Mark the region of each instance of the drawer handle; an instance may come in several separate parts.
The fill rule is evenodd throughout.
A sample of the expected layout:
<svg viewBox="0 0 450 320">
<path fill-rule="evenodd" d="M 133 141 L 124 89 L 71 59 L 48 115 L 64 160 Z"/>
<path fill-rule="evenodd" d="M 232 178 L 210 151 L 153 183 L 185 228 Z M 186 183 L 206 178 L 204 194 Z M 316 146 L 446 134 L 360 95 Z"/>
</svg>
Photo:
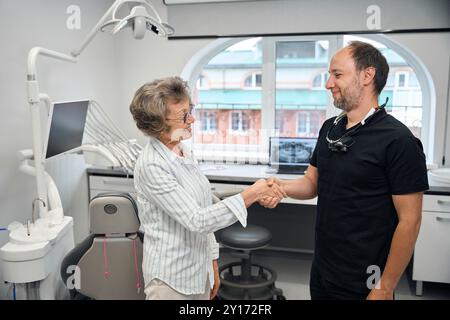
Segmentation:
<svg viewBox="0 0 450 320">
<path fill-rule="evenodd" d="M 450 205 L 450 201 L 437 200 L 437 203 L 440 205 Z"/>
<path fill-rule="evenodd" d="M 450 222 L 450 217 L 446 217 L 436 216 L 436 220 L 440 222 Z"/>
<path fill-rule="evenodd" d="M 125 181 L 127 180 L 123 181 L 121 180 L 115 181 L 103 180 L 103 184 L 108 185 L 130 185 L 130 181 Z"/>
</svg>

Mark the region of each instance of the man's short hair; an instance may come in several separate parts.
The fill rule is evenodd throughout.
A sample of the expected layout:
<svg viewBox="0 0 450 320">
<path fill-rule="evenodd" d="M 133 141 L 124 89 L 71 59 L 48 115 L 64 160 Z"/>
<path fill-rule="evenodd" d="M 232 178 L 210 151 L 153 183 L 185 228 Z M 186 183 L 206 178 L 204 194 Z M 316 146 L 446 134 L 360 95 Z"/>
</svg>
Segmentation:
<svg viewBox="0 0 450 320">
<path fill-rule="evenodd" d="M 188 83 L 179 77 L 167 77 L 169 78 L 158 79 L 144 84 L 137 90 L 130 105 L 130 111 L 135 121 L 137 126 L 144 134 L 158 138 L 160 137 L 161 133 L 170 131 L 170 126 L 166 123 L 166 118 L 169 111 L 167 107 L 167 102 L 176 103 L 185 100 L 191 102 L 190 97 Z"/>
<path fill-rule="evenodd" d="M 360 71 L 366 68 L 371 67 L 375 68 L 376 71 L 374 79 L 374 88 L 377 94 L 379 95 L 383 89 L 386 83 L 388 76 L 389 70 L 389 66 L 386 59 L 380 51 L 369 43 L 358 41 L 352 41 L 348 46 L 355 63 L 356 69 Z"/>
</svg>

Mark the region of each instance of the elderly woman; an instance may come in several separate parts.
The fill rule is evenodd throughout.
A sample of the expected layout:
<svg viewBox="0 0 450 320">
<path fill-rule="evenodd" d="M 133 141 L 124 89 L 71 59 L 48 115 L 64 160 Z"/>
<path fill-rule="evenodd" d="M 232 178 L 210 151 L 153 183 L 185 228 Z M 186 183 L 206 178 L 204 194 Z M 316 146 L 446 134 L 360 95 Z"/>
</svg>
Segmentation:
<svg viewBox="0 0 450 320">
<path fill-rule="evenodd" d="M 219 248 L 213 233 L 238 221 L 245 227 L 248 207 L 265 196 L 284 197 L 285 193 L 276 184 L 268 186 L 265 180 L 260 180 L 240 193 L 212 205 L 212 195 L 209 181 L 200 170 L 192 155 L 180 141 L 192 136 L 192 125 L 195 120 L 192 114 L 192 106 L 187 85 L 180 77 L 172 77 L 148 82 L 137 90 L 130 106 L 130 110 L 138 128 L 150 138 L 143 150 L 135 166 L 134 178 L 141 224 L 145 233 L 143 263 L 143 270 L 146 299 L 212 299 L 217 293 L 219 286 L 218 263 Z"/>
</svg>

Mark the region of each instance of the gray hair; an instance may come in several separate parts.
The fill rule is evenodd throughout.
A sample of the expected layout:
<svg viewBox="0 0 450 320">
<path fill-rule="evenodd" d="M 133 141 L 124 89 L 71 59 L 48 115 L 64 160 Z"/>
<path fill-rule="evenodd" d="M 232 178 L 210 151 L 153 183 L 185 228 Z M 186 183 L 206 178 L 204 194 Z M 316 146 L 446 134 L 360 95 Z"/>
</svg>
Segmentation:
<svg viewBox="0 0 450 320">
<path fill-rule="evenodd" d="M 161 133 L 170 131 L 170 126 L 166 123 L 166 118 L 169 111 L 167 107 L 167 102 L 176 103 L 185 100 L 191 101 L 187 82 L 178 77 L 167 77 L 169 78 L 158 79 L 144 84 L 137 90 L 130 105 L 130 111 L 137 126 L 144 134 L 158 138 L 160 137 Z"/>
</svg>

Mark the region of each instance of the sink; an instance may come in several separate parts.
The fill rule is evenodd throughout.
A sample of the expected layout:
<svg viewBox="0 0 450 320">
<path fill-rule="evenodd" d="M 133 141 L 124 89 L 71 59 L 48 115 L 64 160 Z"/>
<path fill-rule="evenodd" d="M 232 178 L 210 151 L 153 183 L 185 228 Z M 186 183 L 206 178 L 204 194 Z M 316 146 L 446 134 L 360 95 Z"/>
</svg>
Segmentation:
<svg viewBox="0 0 450 320">
<path fill-rule="evenodd" d="M 28 233 L 28 229 L 26 225 L 21 225 L 11 230 L 9 238 L 11 242 L 17 244 L 27 244 L 45 242 L 54 240 L 57 235 L 59 231 L 59 228 L 51 227 L 48 222 L 40 218 L 34 224 L 30 224 L 29 229 L 29 236 Z"/>
<path fill-rule="evenodd" d="M 30 227 L 30 235 L 28 235 L 27 228 L 24 226 L 21 227 L 16 229 L 10 232 L 10 240 L 15 243 L 20 244 L 35 243 L 48 241 L 49 239 L 49 234 L 45 233 L 45 231 L 41 228 L 39 229 L 34 227 Z"/>
<path fill-rule="evenodd" d="M 428 173 L 430 186 L 437 186 L 450 187 L 450 168 L 437 168 L 439 169 L 434 169 L 429 171 Z"/>
</svg>

